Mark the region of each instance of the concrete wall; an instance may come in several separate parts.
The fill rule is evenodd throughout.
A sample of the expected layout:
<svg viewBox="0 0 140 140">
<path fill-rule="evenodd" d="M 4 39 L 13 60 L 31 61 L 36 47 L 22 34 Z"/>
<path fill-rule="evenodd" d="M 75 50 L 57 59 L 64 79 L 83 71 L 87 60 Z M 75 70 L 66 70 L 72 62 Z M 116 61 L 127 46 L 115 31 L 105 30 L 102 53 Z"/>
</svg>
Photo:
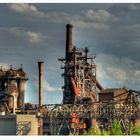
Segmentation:
<svg viewBox="0 0 140 140">
<path fill-rule="evenodd" d="M 17 121 L 17 135 L 38 135 L 38 118 L 36 118 L 36 115 L 17 115 L 17 119 L 16 117 Z"/>
<path fill-rule="evenodd" d="M 16 135 L 16 116 L 14 115 L 8 115 L 10 116 L 4 115 L 0 115 L 0 135 Z"/>
<path fill-rule="evenodd" d="M 0 135 L 38 135 L 38 118 L 36 118 L 36 115 L 0 115 Z"/>
</svg>

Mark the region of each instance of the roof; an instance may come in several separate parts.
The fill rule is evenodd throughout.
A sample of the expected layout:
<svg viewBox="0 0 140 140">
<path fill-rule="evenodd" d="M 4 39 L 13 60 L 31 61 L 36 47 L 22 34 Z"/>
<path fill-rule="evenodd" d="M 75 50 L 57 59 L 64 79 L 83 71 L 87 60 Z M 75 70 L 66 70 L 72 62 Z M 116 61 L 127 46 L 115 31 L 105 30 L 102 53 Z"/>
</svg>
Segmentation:
<svg viewBox="0 0 140 140">
<path fill-rule="evenodd" d="M 129 89 L 127 89 L 123 87 L 124 88 L 108 88 L 103 91 L 99 92 L 99 94 L 102 93 L 112 93 L 118 90 L 123 90 L 127 91 Z"/>
</svg>

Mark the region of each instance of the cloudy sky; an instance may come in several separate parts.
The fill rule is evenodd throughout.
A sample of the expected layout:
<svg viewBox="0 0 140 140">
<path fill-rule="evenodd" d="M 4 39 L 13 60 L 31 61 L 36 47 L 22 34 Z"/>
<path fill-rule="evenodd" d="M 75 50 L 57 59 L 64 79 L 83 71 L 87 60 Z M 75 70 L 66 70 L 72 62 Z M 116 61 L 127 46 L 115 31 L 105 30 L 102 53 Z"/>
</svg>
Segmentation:
<svg viewBox="0 0 140 140">
<path fill-rule="evenodd" d="M 22 63 L 24 69 L 29 76 L 29 79 L 26 85 L 26 102 L 38 103 L 38 70 L 37 61 L 41 60 L 45 62 L 43 65 L 43 74 L 44 78 L 43 87 L 43 103 L 58 103 L 62 102 L 62 95 L 61 86 L 63 86 L 63 79 L 60 74 L 64 72 L 60 68 L 60 62 L 58 62 L 58 58 L 64 57 L 65 51 L 65 25 L 68 23 L 72 23 L 74 27 L 73 30 L 73 45 L 74 45 L 80 48 L 89 47 L 91 54 L 96 54 L 97 73 L 97 77 L 101 84 L 106 88 L 122 87 L 124 86 L 131 89 L 140 90 L 140 17 L 139 19 L 140 11 L 140 4 L 68 4 L 41 4 L 0 4 L 0 64 L 5 68 L 12 64 L 14 68 L 18 68 Z"/>
</svg>

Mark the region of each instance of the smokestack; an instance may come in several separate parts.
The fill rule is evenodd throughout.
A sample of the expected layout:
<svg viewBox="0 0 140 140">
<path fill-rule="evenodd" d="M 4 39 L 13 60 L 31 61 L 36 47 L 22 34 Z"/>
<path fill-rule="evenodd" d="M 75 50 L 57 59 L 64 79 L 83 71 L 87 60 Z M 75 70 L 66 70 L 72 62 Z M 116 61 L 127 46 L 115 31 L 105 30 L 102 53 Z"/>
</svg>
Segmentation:
<svg viewBox="0 0 140 140">
<path fill-rule="evenodd" d="M 67 24 L 66 27 L 66 58 L 68 58 L 68 54 L 72 52 L 72 26 L 73 28 L 72 24 Z"/>
<path fill-rule="evenodd" d="M 39 107 L 43 106 L 42 105 L 42 77 L 43 67 L 43 63 L 45 62 L 38 62 L 38 66 L 39 74 Z"/>
</svg>

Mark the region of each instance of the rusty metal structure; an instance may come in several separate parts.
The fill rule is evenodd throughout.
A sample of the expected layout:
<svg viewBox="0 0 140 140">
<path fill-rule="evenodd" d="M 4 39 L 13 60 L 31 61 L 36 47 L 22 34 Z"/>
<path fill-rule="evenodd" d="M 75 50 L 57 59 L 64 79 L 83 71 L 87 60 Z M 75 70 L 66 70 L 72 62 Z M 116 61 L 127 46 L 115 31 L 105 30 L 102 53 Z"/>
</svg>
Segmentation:
<svg viewBox="0 0 140 140">
<path fill-rule="evenodd" d="M 20 69 L 13 69 L 12 66 L 8 69 L 4 70 L 1 66 L 0 73 L 0 112 L 5 111 L 11 114 L 35 114 L 38 119 L 38 135 L 67 135 L 71 134 L 76 135 L 80 135 L 89 130 L 92 126 L 97 125 L 102 130 L 107 130 L 111 125 L 113 119 L 117 119 L 122 126 L 123 132 L 124 134 L 131 135 L 131 128 L 140 118 L 140 92 L 124 88 L 114 89 L 104 89 L 103 87 L 96 78 L 96 72 L 95 55 L 89 55 L 89 50 L 86 48 L 80 49 L 72 45 L 72 30 L 73 26 L 70 24 L 66 24 L 66 47 L 65 58 L 58 59 L 61 63 L 61 68 L 65 72 L 61 75 L 64 79 L 63 94 L 63 104 L 51 104 L 43 105 L 42 87 L 43 81 L 43 62 L 38 62 L 39 86 L 39 103 L 37 106 L 29 103 L 24 104 L 24 99 L 25 83 L 28 79 L 27 74 L 23 70 L 22 65 Z M 32 124 L 23 122 L 25 123 L 20 123 L 17 129 L 20 134 L 23 134 L 25 127 L 29 131 Z M 97 93 L 97 87 L 100 90 Z"/>
<path fill-rule="evenodd" d="M 39 107 L 41 107 L 43 103 L 42 102 L 42 79 L 43 67 L 43 63 L 45 62 L 38 62 L 38 66 L 39 74 Z"/>
<path fill-rule="evenodd" d="M 106 91 L 99 82 L 96 78 L 96 65 L 94 60 L 96 56 L 89 56 L 88 53 L 89 52 L 88 48 L 80 49 L 72 46 L 72 30 L 73 26 L 70 24 L 66 24 L 66 49 L 65 58 L 58 59 L 61 61 L 61 68 L 64 69 L 64 73 L 61 75 L 64 77 L 63 96 L 63 104 L 47 105 L 44 108 L 44 118 L 46 121 L 48 126 L 45 130 L 46 134 L 55 135 L 68 135 L 71 133 L 75 135 L 81 134 L 86 131 L 94 125 L 98 124 L 99 128 L 104 129 L 108 129 L 111 124 L 113 119 L 115 118 L 120 121 L 123 128 L 123 134 L 131 134 L 131 130 L 130 132 L 129 129 L 134 124 L 135 120 L 140 119 L 140 113 L 139 102 L 138 98 L 140 94 L 139 92 L 130 90 L 127 89 L 120 93 L 111 95 L 111 100 L 107 99 L 108 100 L 97 100 L 107 96 L 107 98 L 109 93 L 106 93 Z M 97 87 L 100 91 L 100 94 L 97 93 Z"/>
<path fill-rule="evenodd" d="M 28 78 L 27 74 L 23 71 L 22 65 L 21 64 L 21 68 L 17 69 L 13 69 L 11 65 L 10 69 L 3 69 L 1 66 L 0 73 L 0 98 L 1 98 L 0 102 L 1 108 L 2 108 L 8 112 L 14 112 L 15 109 L 20 109 L 24 107 L 24 97 L 25 87 L 25 83 L 28 79 Z"/>
<path fill-rule="evenodd" d="M 77 103 L 78 101 L 80 102 L 85 99 L 91 100 L 91 102 L 95 102 L 97 100 L 96 85 L 96 66 L 94 60 L 95 56 L 88 56 L 88 48 L 82 49 L 77 49 L 76 47 L 72 47 L 72 27 L 74 27 L 70 24 L 69 23 L 66 27 L 66 55 L 64 59 L 59 59 L 60 62 L 61 60 L 61 68 L 64 69 L 64 73 L 62 74 L 64 78 L 64 97 L 63 102 L 64 104 Z"/>
</svg>

